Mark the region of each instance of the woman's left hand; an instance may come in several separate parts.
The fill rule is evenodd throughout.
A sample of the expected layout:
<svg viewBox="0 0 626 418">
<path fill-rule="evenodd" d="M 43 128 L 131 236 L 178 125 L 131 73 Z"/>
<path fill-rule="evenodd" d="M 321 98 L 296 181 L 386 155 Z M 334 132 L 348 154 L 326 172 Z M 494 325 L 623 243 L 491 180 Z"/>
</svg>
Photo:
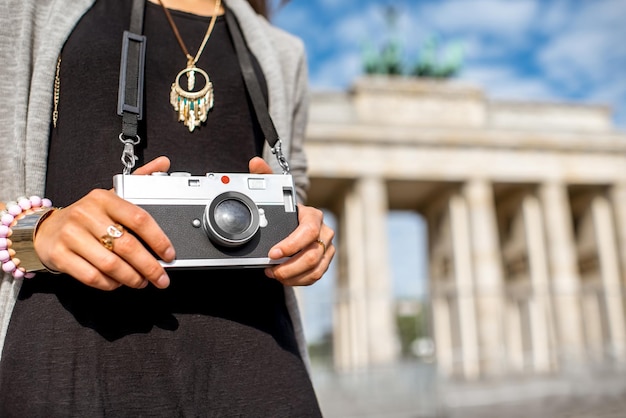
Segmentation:
<svg viewBox="0 0 626 418">
<path fill-rule="evenodd" d="M 288 286 L 304 286 L 313 284 L 320 279 L 327 270 L 336 250 L 332 242 L 335 232 L 323 222 L 323 214 L 321 210 L 298 204 L 298 211 L 299 226 L 287 237 L 272 247 L 269 253 L 271 260 L 291 256 L 290 259 L 281 264 L 266 268 L 265 272 L 267 276 L 278 280 Z M 272 169 L 264 160 L 255 156 L 249 163 L 250 172 L 256 174 L 272 174 Z"/>
</svg>

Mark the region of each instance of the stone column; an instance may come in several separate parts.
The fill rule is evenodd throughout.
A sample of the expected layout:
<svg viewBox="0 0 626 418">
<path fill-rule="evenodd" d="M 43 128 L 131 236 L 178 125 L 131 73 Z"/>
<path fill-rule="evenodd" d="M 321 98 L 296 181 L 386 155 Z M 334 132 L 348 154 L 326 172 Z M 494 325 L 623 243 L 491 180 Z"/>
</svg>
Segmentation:
<svg viewBox="0 0 626 418">
<path fill-rule="evenodd" d="M 395 328 L 393 302 L 389 269 L 387 238 L 387 198 L 384 180 L 375 178 L 358 179 L 346 194 L 340 221 L 340 261 L 338 299 L 335 311 L 337 316 L 335 332 L 335 366 L 338 370 L 347 371 L 379 364 L 389 364 L 395 361 L 399 352 Z"/>
<path fill-rule="evenodd" d="M 449 318 L 458 321 L 459 325 L 461 344 L 461 356 L 463 376 L 470 380 L 478 378 L 480 374 L 477 327 L 476 320 L 476 308 L 474 294 L 472 259 L 468 209 L 464 196 L 457 194 L 450 198 L 449 205 L 451 230 L 452 234 L 453 256 L 454 271 L 457 294 L 458 318 Z"/>
<path fill-rule="evenodd" d="M 544 183 L 540 188 L 540 197 L 543 209 L 546 229 L 546 239 L 548 250 L 548 261 L 551 273 L 551 285 L 557 325 L 557 331 L 560 357 L 562 365 L 568 368 L 575 368 L 583 364 L 584 347 L 579 299 L 580 289 L 580 279 L 577 266 L 577 261 L 571 212 L 567 188 L 564 184 L 557 182 Z"/>
<path fill-rule="evenodd" d="M 350 333 L 350 324 L 349 299 L 346 282 L 343 277 L 339 276 L 337 282 L 335 293 L 335 302 L 333 310 L 333 361 L 335 370 L 340 371 L 346 371 L 351 369 L 351 364 L 350 347 L 353 343 Z M 341 257 L 338 252 L 337 256 L 341 264 Z"/>
<path fill-rule="evenodd" d="M 503 307 L 503 278 L 493 191 L 492 186 L 486 179 L 472 179 L 464 186 L 464 193 L 468 202 L 473 262 L 473 270 L 476 300 L 481 372 L 486 376 L 500 375 L 503 371 L 504 356 Z"/>
<path fill-rule="evenodd" d="M 529 265 L 529 272 L 532 288 L 532 296 L 529 302 L 531 329 L 533 369 L 538 372 L 547 372 L 551 370 L 550 342 L 553 338 L 552 331 L 553 318 L 550 301 L 547 254 L 544 232 L 544 226 L 539 199 L 534 194 L 527 194 L 524 198 L 522 204 L 526 236 Z"/>
<path fill-rule="evenodd" d="M 621 292 L 623 305 L 626 305 L 626 178 L 623 181 L 613 186 L 610 190 L 610 198 L 613 208 L 613 212 L 615 216 L 615 227 L 617 237 L 618 255 L 620 259 L 621 270 Z M 623 314 L 626 318 L 626 307 Z"/>
<path fill-rule="evenodd" d="M 363 227 L 364 221 L 363 206 L 360 195 L 353 186 L 345 195 L 342 209 L 338 220 L 339 224 L 338 232 L 340 237 L 339 242 L 338 258 L 339 266 L 337 285 L 337 298 L 335 307 L 334 334 L 334 360 L 335 368 L 339 371 L 348 371 L 360 368 L 366 367 L 369 361 L 368 344 L 368 330 L 366 324 L 367 312 L 365 274 L 364 231 Z"/>
<path fill-rule="evenodd" d="M 435 344 L 437 361 L 438 366 L 443 375 L 448 376 L 452 376 L 454 372 L 454 359 L 452 346 L 453 346 L 451 331 L 451 324 L 450 311 L 447 299 L 444 294 L 432 295 L 432 306 Z"/>
<path fill-rule="evenodd" d="M 393 300 L 392 283 L 390 268 L 387 224 L 388 212 L 388 200 L 386 184 L 382 178 L 363 178 L 356 183 L 362 206 L 363 222 L 362 227 L 365 263 L 365 281 L 367 289 L 367 315 L 364 319 L 367 325 L 369 360 L 369 365 L 391 364 L 396 360 L 399 352 L 399 344 L 395 326 L 395 312 Z"/>
<path fill-rule="evenodd" d="M 626 362 L 626 323 L 624 319 L 624 309 L 622 291 L 622 285 L 620 281 L 620 270 L 614 219 L 609 200 L 603 195 L 598 195 L 593 198 L 591 206 L 598 248 L 598 255 L 607 316 L 611 356 L 620 363 Z"/>
<path fill-rule="evenodd" d="M 525 364 L 523 341 L 522 317 L 520 309 L 520 302 L 516 299 L 509 299 L 505 301 L 505 324 L 507 332 L 505 337 L 507 341 L 508 351 L 509 355 L 508 360 L 508 368 L 516 372 L 523 372 Z"/>
<path fill-rule="evenodd" d="M 621 183 L 614 185 L 610 190 L 610 197 L 615 217 L 615 225 L 617 233 L 618 253 L 620 258 L 621 268 L 622 286 L 626 286 L 626 180 Z M 624 292 L 624 288 L 622 288 L 622 294 L 626 299 L 626 292 Z"/>
</svg>

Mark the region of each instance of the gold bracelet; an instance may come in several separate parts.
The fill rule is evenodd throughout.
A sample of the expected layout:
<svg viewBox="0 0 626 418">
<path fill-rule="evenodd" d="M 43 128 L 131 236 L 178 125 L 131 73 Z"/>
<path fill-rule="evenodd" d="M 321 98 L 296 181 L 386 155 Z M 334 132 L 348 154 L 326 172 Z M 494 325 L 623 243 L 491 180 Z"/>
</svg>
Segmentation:
<svg viewBox="0 0 626 418">
<path fill-rule="evenodd" d="M 27 214 L 20 218 L 11 228 L 12 232 L 11 239 L 12 244 L 11 248 L 15 250 L 15 258 L 20 259 L 19 267 L 23 268 L 26 272 L 51 271 L 42 264 L 36 253 L 34 247 L 34 237 L 40 224 L 57 209 L 55 208 L 46 208 L 41 210 L 37 210 L 32 213 Z"/>
</svg>

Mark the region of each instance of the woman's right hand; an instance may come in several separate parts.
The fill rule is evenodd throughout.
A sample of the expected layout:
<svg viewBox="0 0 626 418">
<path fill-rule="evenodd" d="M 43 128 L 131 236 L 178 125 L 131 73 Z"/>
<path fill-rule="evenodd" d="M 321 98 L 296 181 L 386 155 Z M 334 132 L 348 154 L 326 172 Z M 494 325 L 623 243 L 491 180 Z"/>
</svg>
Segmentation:
<svg viewBox="0 0 626 418">
<path fill-rule="evenodd" d="M 113 190 L 96 189 L 92 191 L 72 205 L 56 211 L 43 221 L 38 228 L 34 243 L 35 249 L 42 263 L 50 269 L 69 274 L 86 285 L 104 290 L 112 290 L 124 285 L 134 288 L 142 288 L 151 283 L 160 289 L 169 286 L 169 277 L 158 261 L 144 246 L 138 237 L 162 259 L 168 263 L 175 259 L 175 251 L 170 241 L 149 213 L 143 209 L 117 196 Z M 166 157 L 160 157 L 135 170 L 134 174 L 146 175 L 159 171 L 168 171 L 170 163 Z M 110 250 L 103 245 L 100 238 L 107 234 L 107 227 L 118 224 L 134 233 L 125 232 L 118 238 L 111 239 L 113 244 Z"/>
</svg>

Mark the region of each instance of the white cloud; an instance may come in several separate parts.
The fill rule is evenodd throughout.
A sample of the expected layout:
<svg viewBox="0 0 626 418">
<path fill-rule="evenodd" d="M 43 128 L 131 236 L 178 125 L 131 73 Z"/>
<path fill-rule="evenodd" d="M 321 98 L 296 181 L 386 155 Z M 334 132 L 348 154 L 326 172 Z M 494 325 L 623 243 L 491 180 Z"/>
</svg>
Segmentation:
<svg viewBox="0 0 626 418">
<path fill-rule="evenodd" d="M 553 0 L 542 5 L 541 15 L 541 19 L 538 19 L 535 24 L 538 29 L 542 32 L 549 33 L 553 33 L 560 30 L 571 21 L 572 8 L 572 4 L 571 0 Z"/>
<path fill-rule="evenodd" d="M 350 14 L 339 20 L 336 24 L 335 28 L 324 36 L 333 36 L 334 41 L 340 44 L 356 45 L 360 45 L 364 42 L 384 38 L 387 33 L 386 23 L 380 5 L 374 4 L 370 4 L 368 7 L 360 9 L 358 13 Z"/>
<path fill-rule="evenodd" d="M 466 58 L 473 60 L 496 60 L 505 58 L 511 53 L 511 46 L 503 42 L 495 42 L 491 39 L 486 39 L 478 34 L 469 34 L 460 38 L 463 46 Z"/>
<path fill-rule="evenodd" d="M 626 130 L 626 77 L 623 77 L 602 85 L 591 92 L 588 97 L 588 100 L 595 103 L 608 104 L 612 107 L 613 115 L 616 123 L 620 126 L 622 130 Z"/>
<path fill-rule="evenodd" d="M 626 34 L 626 26 L 623 24 L 626 17 L 626 3 L 622 0 L 595 0 L 593 1 L 581 2 L 581 11 L 576 15 L 575 26 L 602 28 L 606 29 L 610 28 L 614 31 L 615 35 L 622 35 Z"/>
<path fill-rule="evenodd" d="M 547 77 L 554 82 L 562 84 L 564 88 L 570 91 L 577 91 L 592 83 L 596 83 L 606 79 L 612 71 L 606 60 L 610 58 L 611 52 L 612 37 L 605 33 L 598 31 L 572 31 L 554 37 L 538 54 L 538 62 L 542 67 Z"/>
<path fill-rule="evenodd" d="M 600 102 L 612 106 L 616 114 L 616 122 L 624 125 L 626 121 L 626 83 L 623 78 L 626 73 L 626 49 L 623 45 L 626 35 L 626 3 L 622 0 L 598 0 L 593 2 L 577 3 L 579 7 L 569 7 L 567 16 L 558 18 L 559 23 L 548 27 L 552 32 L 545 32 L 548 40 L 544 45 L 538 45 L 536 61 L 545 80 L 558 89 L 564 98 L 573 98 L 589 102 Z M 561 12 L 567 9 L 562 7 Z"/>
<path fill-rule="evenodd" d="M 339 9 L 343 6 L 345 6 L 346 1 L 328 0 L 316 0 L 324 9 L 332 11 L 335 11 Z"/>
<path fill-rule="evenodd" d="M 315 25 L 311 25 L 311 18 L 310 13 L 307 9 L 295 7 L 291 4 L 286 5 L 273 17 L 273 23 L 277 26 L 285 30 L 298 36 L 307 41 L 307 46 L 311 47 L 313 41 L 317 39 L 318 30 Z"/>
<path fill-rule="evenodd" d="M 606 1 L 587 2 L 584 7 L 571 13 L 568 24 L 562 26 L 560 31 L 555 31 L 550 34 L 550 41 L 538 52 L 538 62 L 542 65 L 548 76 L 556 79 L 561 78 L 567 83 L 572 83 L 571 78 L 582 78 L 584 82 L 597 83 L 611 78 L 615 73 L 615 64 L 620 65 L 623 69 L 626 64 L 626 48 L 622 47 L 626 36 L 626 2 Z"/>
<path fill-rule="evenodd" d="M 462 72 L 459 79 L 473 84 L 481 86 L 485 89 L 489 98 L 516 100 L 537 100 L 558 101 L 560 97 L 542 78 L 524 76 L 513 69 L 509 67 L 485 66 L 474 66 Z"/>
<path fill-rule="evenodd" d="M 348 87 L 357 76 L 362 73 L 362 61 L 360 53 L 353 52 L 336 55 L 332 59 L 326 60 L 323 64 L 315 73 L 311 75 L 310 80 L 311 87 L 316 90 L 336 90 Z"/>
<path fill-rule="evenodd" d="M 626 77 L 624 77 L 603 85 L 595 90 L 589 95 L 590 99 L 599 102 L 606 102 L 604 103 L 622 101 L 626 100 Z"/>
<path fill-rule="evenodd" d="M 454 32 L 490 34 L 509 39 L 517 39 L 532 25 L 535 20 L 538 8 L 536 0 L 450 0 L 427 5 L 420 9 L 422 20 L 430 22 L 431 26 L 441 31 L 448 32 Z"/>
</svg>

